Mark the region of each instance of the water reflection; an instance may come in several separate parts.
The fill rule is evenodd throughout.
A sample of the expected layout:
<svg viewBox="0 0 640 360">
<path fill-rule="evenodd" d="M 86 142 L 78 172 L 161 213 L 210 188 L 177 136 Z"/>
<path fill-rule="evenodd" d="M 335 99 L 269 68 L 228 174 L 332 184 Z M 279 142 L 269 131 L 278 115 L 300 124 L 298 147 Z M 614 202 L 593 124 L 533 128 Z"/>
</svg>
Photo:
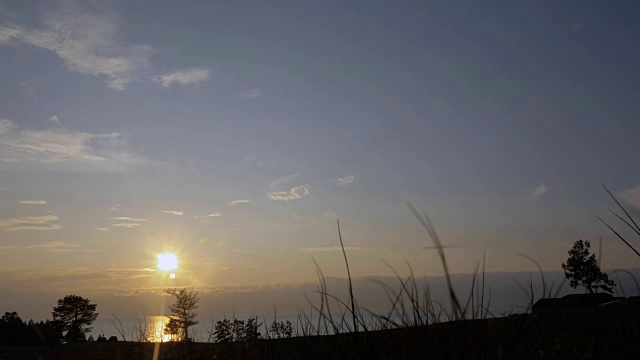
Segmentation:
<svg viewBox="0 0 640 360">
<path fill-rule="evenodd" d="M 164 316 L 147 316 L 145 320 L 146 320 L 144 332 L 145 338 L 146 341 L 155 342 L 164 342 L 172 340 L 171 336 L 164 333 L 164 330 L 168 322 L 168 318 Z"/>
</svg>

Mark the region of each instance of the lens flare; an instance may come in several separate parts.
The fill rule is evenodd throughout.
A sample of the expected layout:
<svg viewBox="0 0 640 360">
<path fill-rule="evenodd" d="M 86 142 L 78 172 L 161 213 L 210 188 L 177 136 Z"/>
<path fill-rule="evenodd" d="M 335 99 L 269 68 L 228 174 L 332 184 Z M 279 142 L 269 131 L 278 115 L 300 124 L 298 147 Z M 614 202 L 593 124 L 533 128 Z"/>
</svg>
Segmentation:
<svg viewBox="0 0 640 360">
<path fill-rule="evenodd" d="M 172 273 L 168 276 L 172 279 L 174 279 L 176 276 L 176 274 L 174 273 Z"/>
</svg>

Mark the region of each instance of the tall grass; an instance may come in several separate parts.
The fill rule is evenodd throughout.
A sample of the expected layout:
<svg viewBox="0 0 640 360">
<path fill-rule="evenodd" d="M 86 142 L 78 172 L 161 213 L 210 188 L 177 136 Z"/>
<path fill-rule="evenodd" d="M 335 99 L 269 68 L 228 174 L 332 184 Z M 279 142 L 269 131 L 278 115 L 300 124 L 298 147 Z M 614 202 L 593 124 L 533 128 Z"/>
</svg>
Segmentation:
<svg viewBox="0 0 640 360">
<path fill-rule="evenodd" d="M 325 335 L 346 332 L 358 332 L 359 328 L 370 330 L 398 328 L 435 324 L 447 321 L 483 319 L 489 317 L 496 317 L 490 312 L 491 292 L 486 296 L 485 272 L 486 268 L 486 252 L 483 256 L 481 270 L 478 262 L 474 270 L 468 296 L 462 300 L 454 288 L 445 252 L 445 246 L 427 214 L 419 212 L 409 203 L 408 207 L 423 227 L 437 252 L 444 275 L 448 294 L 448 304 L 443 304 L 432 299 L 430 285 L 426 280 L 420 287 L 411 266 L 407 261 L 408 275 L 403 276 L 389 264 L 385 263 L 398 280 L 395 287 L 377 280 L 371 280 L 379 284 L 389 303 L 389 310 L 384 313 L 377 313 L 358 305 L 354 295 L 350 270 L 339 221 L 337 221 L 338 236 L 344 259 L 347 272 L 349 291 L 349 299 L 345 301 L 332 295 L 328 291 L 325 277 L 317 261 L 312 257 L 318 278 L 319 304 L 315 304 L 305 295 L 307 301 L 311 306 L 311 312 L 307 314 L 299 308 L 298 317 L 302 335 Z M 527 296 L 527 304 L 523 312 L 529 313 L 537 299 L 557 298 L 566 283 L 566 277 L 557 285 L 547 279 L 541 266 L 536 260 L 526 254 L 518 254 L 536 265 L 540 277 L 541 289 L 537 293 L 532 276 L 523 284 L 513 279 Z M 603 183 L 604 188 L 623 213 L 624 217 L 609 209 L 612 214 L 636 234 L 640 237 L 640 226 Z M 598 218 L 640 258 L 640 253 L 621 232 L 616 230 L 600 217 Z M 602 257 L 601 242 L 598 260 Z M 350 323 L 344 322 L 348 315 L 351 319 Z M 638 282 L 634 277 L 638 291 L 640 293 Z M 618 272 L 625 273 L 622 269 L 614 273 L 619 276 Z M 364 318 L 373 319 L 369 321 Z"/>
<path fill-rule="evenodd" d="M 395 287 L 375 279 L 370 280 L 379 284 L 389 303 L 389 310 L 383 313 L 375 312 L 359 305 L 354 294 L 350 270 L 339 220 L 337 222 L 339 240 L 347 271 L 348 285 L 348 300 L 343 300 L 330 294 L 324 274 L 316 259 L 312 256 L 318 279 L 318 287 L 316 292 L 319 296 L 318 302 L 313 302 L 305 293 L 305 297 L 311 308 L 309 314 L 299 308 L 297 328 L 301 330 L 302 335 L 328 335 L 349 332 L 357 333 L 361 328 L 365 331 L 395 329 L 424 326 L 448 321 L 481 319 L 488 316 L 495 317 L 490 311 L 491 293 L 487 294 L 485 283 L 486 255 L 482 257 L 482 268 L 478 262 L 474 269 L 468 297 L 461 300 L 454 288 L 445 253 L 445 247 L 426 212 L 421 214 L 409 203 L 409 207 L 427 233 L 437 252 L 445 277 L 449 303 L 444 304 L 432 299 L 431 287 L 425 277 L 424 284 L 420 284 L 410 263 L 405 259 L 408 274 L 403 276 L 391 265 L 383 261 L 395 276 L 397 283 Z M 545 286 L 544 293 L 550 293 Z"/>
<path fill-rule="evenodd" d="M 640 228 L 637 224 L 633 218 L 603 183 L 602 185 L 606 191 L 626 216 L 626 219 L 609 208 L 608 211 L 621 221 L 630 229 L 640 237 Z M 598 216 L 597 218 L 606 226 L 622 241 L 638 256 L 640 257 L 640 253 L 627 241 L 627 239 L 601 218 Z"/>
</svg>

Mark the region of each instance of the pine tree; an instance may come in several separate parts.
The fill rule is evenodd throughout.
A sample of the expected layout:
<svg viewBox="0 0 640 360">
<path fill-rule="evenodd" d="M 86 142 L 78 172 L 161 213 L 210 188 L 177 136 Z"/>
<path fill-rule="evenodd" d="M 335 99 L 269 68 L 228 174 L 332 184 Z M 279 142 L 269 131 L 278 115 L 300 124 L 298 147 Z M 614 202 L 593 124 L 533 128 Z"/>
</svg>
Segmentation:
<svg viewBox="0 0 640 360">
<path fill-rule="evenodd" d="M 597 260 L 595 254 L 590 254 L 590 241 L 579 240 L 575 242 L 573 247 L 569 252 L 569 257 L 566 264 L 562 263 L 562 269 L 564 270 L 566 278 L 570 281 L 570 286 L 574 288 L 578 286 L 584 286 L 591 293 L 600 289 L 611 294 L 616 285 L 613 281 L 609 279 L 607 274 L 601 271 Z"/>
<path fill-rule="evenodd" d="M 199 300 L 196 293 L 189 291 L 185 288 L 177 289 L 165 289 L 166 293 L 176 298 L 176 302 L 172 305 L 169 306 L 170 314 L 169 326 L 165 327 L 165 332 L 169 334 L 176 335 L 176 329 L 181 329 L 183 339 L 189 339 L 188 328 L 199 323 L 195 319 L 197 315 L 194 310 L 198 308 L 197 304 Z"/>
<path fill-rule="evenodd" d="M 76 295 L 68 295 L 57 301 L 58 306 L 54 307 L 52 314 L 54 322 L 59 325 L 61 330 L 66 332 L 65 337 L 68 342 L 75 342 L 85 340 L 85 336 L 91 329 L 90 325 L 95 321 L 98 316 L 96 311 L 97 305 L 91 304 L 89 300 Z"/>
</svg>

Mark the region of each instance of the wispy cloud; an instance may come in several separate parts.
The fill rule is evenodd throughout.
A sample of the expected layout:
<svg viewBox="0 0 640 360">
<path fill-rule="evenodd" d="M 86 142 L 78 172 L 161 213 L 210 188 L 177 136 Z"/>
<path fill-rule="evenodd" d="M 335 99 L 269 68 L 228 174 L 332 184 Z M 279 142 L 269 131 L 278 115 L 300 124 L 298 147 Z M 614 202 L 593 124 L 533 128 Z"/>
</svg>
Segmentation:
<svg viewBox="0 0 640 360">
<path fill-rule="evenodd" d="M 0 135 L 2 135 L 8 133 L 17 127 L 14 123 L 7 119 L 0 119 Z"/>
<path fill-rule="evenodd" d="M 228 203 L 227 206 L 236 206 L 236 205 L 249 203 L 252 200 L 250 199 L 240 199 L 238 200 L 234 200 Z"/>
<path fill-rule="evenodd" d="M 123 227 L 131 229 L 133 229 L 141 225 L 138 223 L 114 223 L 116 224 L 112 224 L 112 226 L 117 227 Z"/>
<path fill-rule="evenodd" d="M 59 119 L 57 116 L 58 115 L 51 115 L 53 116 L 49 117 L 49 121 L 56 124 L 60 124 L 60 120 Z"/>
<path fill-rule="evenodd" d="M 66 252 L 87 251 L 87 249 L 81 249 L 80 245 L 73 244 L 63 241 L 52 241 L 46 242 L 33 244 L 29 245 L 6 245 L 0 248 L 5 249 L 17 250 L 32 249 L 45 249 L 51 252 Z"/>
<path fill-rule="evenodd" d="M 331 210 L 328 210 L 324 211 L 320 214 L 324 217 L 326 217 L 334 219 L 336 218 L 340 218 L 337 213 Z"/>
<path fill-rule="evenodd" d="M 286 202 L 300 199 L 310 194 L 310 186 L 305 184 L 291 188 L 289 191 L 271 192 L 267 193 L 269 199 L 277 201 L 284 201 Z"/>
<path fill-rule="evenodd" d="M 218 212 L 214 212 L 207 215 L 194 216 L 194 218 L 201 218 L 214 217 L 218 217 L 222 216 L 222 213 Z"/>
<path fill-rule="evenodd" d="M 174 215 L 181 216 L 185 213 L 182 211 L 165 210 L 165 211 L 162 212 L 164 213 Z"/>
<path fill-rule="evenodd" d="M 355 177 L 352 175 L 347 175 L 347 176 L 339 178 L 338 179 L 337 181 L 340 186 L 347 186 L 355 182 Z"/>
<path fill-rule="evenodd" d="M 528 198 L 530 201 L 534 201 L 538 199 L 543 195 L 549 190 L 549 187 L 543 183 L 540 184 L 540 185 L 533 190 L 530 194 Z"/>
<path fill-rule="evenodd" d="M 53 252 L 69 252 L 77 250 L 80 246 L 75 244 L 71 244 L 64 241 L 52 241 L 50 242 L 41 243 L 28 246 L 25 248 L 36 249 L 47 249 Z"/>
<path fill-rule="evenodd" d="M 272 181 L 269 185 L 269 189 L 272 191 L 276 191 L 279 187 L 284 186 L 291 180 L 295 178 L 301 174 L 292 174 Z"/>
<path fill-rule="evenodd" d="M 256 99 L 262 97 L 262 93 L 260 89 L 259 89 L 256 88 L 251 90 L 243 92 L 239 95 L 241 98 L 248 99 Z"/>
<path fill-rule="evenodd" d="M 15 26 L 11 27 L 0 26 L 0 45 L 22 42 L 37 48 L 45 49 L 51 51 L 63 60 L 68 70 L 87 75 L 106 77 L 107 85 L 112 89 L 123 90 L 128 83 L 132 81 L 138 71 L 145 68 L 149 65 L 149 57 L 152 51 L 150 47 L 142 45 L 129 46 L 123 45 L 119 39 L 118 32 L 119 19 L 117 15 L 102 8 L 98 11 L 90 8 L 83 3 L 59 2 L 60 6 L 52 10 L 44 12 L 42 19 L 43 27 L 39 29 L 27 29 Z"/>
<path fill-rule="evenodd" d="M 640 184 L 639 184 L 634 187 L 623 191 L 622 191 L 620 195 L 626 201 L 633 206 L 639 209 L 640 209 Z"/>
<path fill-rule="evenodd" d="M 168 88 L 174 84 L 186 85 L 206 81 L 209 79 L 211 73 L 210 69 L 204 68 L 193 68 L 186 70 L 178 71 L 154 77 L 154 81 L 161 84 L 163 86 Z"/>
<path fill-rule="evenodd" d="M 38 98 L 35 90 L 33 86 L 30 82 L 26 81 L 24 81 L 19 84 L 22 90 L 28 94 L 34 99 L 36 103 L 38 102 Z M 1 38 L 0 40 L 0 44 L 4 43 L 3 42 Z M 1 29 L 0 32 L 1 34 Z"/>
<path fill-rule="evenodd" d="M 115 279 L 126 280 L 137 279 L 150 277 L 156 270 L 149 268 L 106 268 L 102 271 L 108 276 L 109 280 L 117 280 Z"/>
<path fill-rule="evenodd" d="M 111 220 L 125 221 L 138 222 L 150 222 L 148 221 L 150 220 L 141 218 L 123 217 L 112 217 Z"/>
<path fill-rule="evenodd" d="M 34 230 L 54 230 L 61 229 L 60 225 L 55 223 L 59 218 L 53 215 L 46 215 L 42 216 L 36 216 L 12 218 L 8 220 L 0 221 L 0 229 L 7 231 Z"/>
<path fill-rule="evenodd" d="M 41 200 L 37 200 L 33 199 L 31 200 L 23 200 L 18 203 L 22 204 L 37 205 L 39 205 L 47 204 L 47 201 Z"/>
<path fill-rule="evenodd" d="M 106 231 L 110 230 L 107 228 L 99 227 L 95 229 L 98 231 Z"/>
<path fill-rule="evenodd" d="M 298 249 L 298 251 L 303 252 L 341 252 L 343 248 L 335 246 L 337 247 L 316 247 L 304 248 Z M 364 249 L 361 247 L 347 247 L 349 246 L 345 247 L 345 251 L 360 251 Z"/>
<path fill-rule="evenodd" d="M 141 165 L 147 163 L 147 159 L 138 156 L 128 150 L 129 145 L 125 136 L 119 133 L 99 134 L 70 131 L 63 128 L 44 130 L 23 130 L 9 120 L 3 119 L 0 123 L 0 149 L 24 160 L 49 163 L 70 160 L 81 160 L 93 163 L 98 162 L 103 166 L 108 164 L 119 165 Z"/>
</svg>

